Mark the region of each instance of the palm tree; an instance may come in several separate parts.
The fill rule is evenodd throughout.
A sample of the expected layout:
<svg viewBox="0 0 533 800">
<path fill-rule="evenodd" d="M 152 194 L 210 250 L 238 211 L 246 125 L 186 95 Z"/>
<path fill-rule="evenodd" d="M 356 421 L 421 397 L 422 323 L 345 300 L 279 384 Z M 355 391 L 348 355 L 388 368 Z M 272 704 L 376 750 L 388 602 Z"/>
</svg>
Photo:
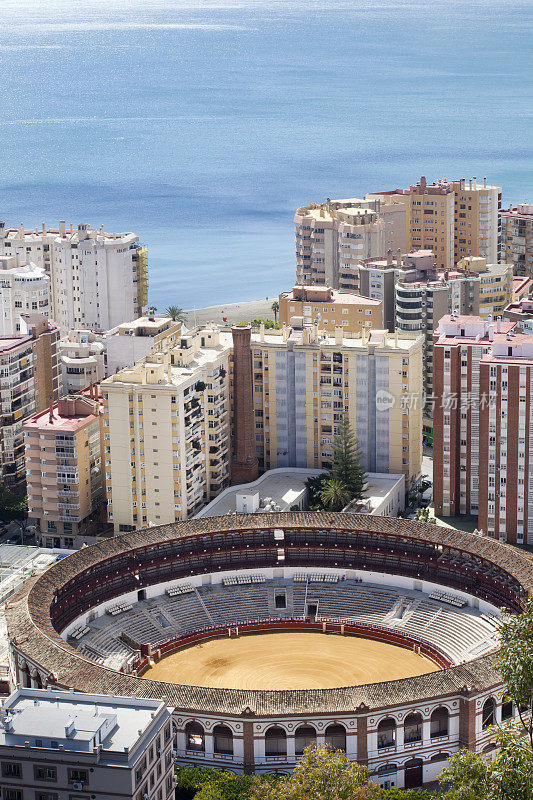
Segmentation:
<svg viewBox="0 0 533 800">
<path fill-rule="evenodd" d="M 325 508 L 334 511 L 340 511 L 351 501 L 351 493 L 345 484 L 338 477 L 332 476 L 326 481 L 320 495 L 320 499 Z"/>
<path fill-rule="evenodd" d="M 183 322 L 184 316 L 183 308 L 172 305 L 167 307 L 165 312 L 167 316 L 169 316 L 173 321 L 178 322 Z"/>
<path fill-rule="evenodd" d="M 274 301 L 271 306 L 272 311 L 274 312 L 275 322 L 277 325 L 277 318 L 279 309 L 279 305 L 278 301 Z"/>
<path fill-rule="evenodd" d="M 154 316 L 157 311 L 157 307 L 153 306 L 149 306 L 148 311 L 151 316 Z"/>
</svg>

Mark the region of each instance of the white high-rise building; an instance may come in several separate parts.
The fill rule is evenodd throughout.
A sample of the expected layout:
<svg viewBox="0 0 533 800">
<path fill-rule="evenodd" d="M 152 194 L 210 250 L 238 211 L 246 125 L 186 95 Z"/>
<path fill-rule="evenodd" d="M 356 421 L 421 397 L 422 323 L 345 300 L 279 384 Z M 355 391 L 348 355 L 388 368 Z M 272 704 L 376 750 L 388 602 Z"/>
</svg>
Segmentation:
<svg viewBox="0 0 533 800">
<path fill-rule="evenodd" d="M 0 336 L 13 336 L 18 334 L 22 331 L 20 318 L 21 314 L 33 314 L 38 313 L 45 317 L 50 317 L 50 280 L 43 268 L 31 263 L 17 265 L 17 259 L 13 257 L 0 257 Z"/>
<path fill-rule="evenodd" d="M 24 227 L 9 229 L 0 222 L 0 255 L 14 256 L 18 265 L 31 261 L 49 275 L 51 283 L 51 315 L 64 333 L 77 328 L 85 328 L 97 331 L 106 331 L 139 316 L 147 302 L 148 278 L 146 249 L 139 244 L 138 236 L 133 233 L 106 233 L 103 227 L 96 231 L 86 224 L 81 224 L 75 229 L 60 221 L 58 229 L 45 228 L 25 231 Z"/>
</svg>

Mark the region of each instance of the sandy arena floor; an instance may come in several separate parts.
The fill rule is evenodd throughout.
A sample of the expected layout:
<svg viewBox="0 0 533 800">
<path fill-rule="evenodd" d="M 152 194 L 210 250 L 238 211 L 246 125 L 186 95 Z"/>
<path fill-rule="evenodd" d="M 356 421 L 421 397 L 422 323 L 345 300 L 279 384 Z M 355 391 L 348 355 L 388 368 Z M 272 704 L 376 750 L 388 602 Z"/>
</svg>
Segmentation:
<svg viewBox="0 0 533 800">
<path fill-rule="evenodd" d="M 330 635 L 319 633 L 280 633 L 241 636 L 236 639 L 218 639 L 171 654 L 145 673 L 143 677 L 152 679 L 198 686 L 243 689 L 296 689 L 329 688 L 399 679 L 429 673 L 439 669 L 432 661 L 409 650 L 382 642 L 350 636 Z"/>
</svg>

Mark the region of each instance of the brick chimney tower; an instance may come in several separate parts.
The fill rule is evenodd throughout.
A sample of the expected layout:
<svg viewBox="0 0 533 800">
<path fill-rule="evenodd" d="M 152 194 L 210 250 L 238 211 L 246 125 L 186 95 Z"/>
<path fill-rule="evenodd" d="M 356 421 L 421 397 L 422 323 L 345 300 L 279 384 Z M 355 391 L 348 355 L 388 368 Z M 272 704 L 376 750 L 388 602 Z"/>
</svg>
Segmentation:
<svg viewBox="0 0 533 800">
<path fill-rule="evenodd" d="M 252 371 L 251 330 L 249 326 L 245 327 L 233 326 L 232 330 L 233 344 L 233 458 L 231 468 L 231 483 L 235 485 L 254 481 L 258 476 L 258 462 L 255 452 L 254 415 L 252 393 Z"/>
</svg>

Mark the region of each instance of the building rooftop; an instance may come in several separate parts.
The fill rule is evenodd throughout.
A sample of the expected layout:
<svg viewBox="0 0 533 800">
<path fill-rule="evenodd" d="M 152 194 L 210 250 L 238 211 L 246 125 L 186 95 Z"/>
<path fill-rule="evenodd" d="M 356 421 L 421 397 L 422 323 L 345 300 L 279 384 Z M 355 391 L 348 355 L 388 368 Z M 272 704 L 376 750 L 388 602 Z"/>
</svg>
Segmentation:
<svg viewBox="0 0 533 800">
<path fill-rule="evenodd" d="M 91 752 L 100 744 L 104 751 L 130 752 L 150 726 L 155 715 L 164 708 L 163 701 L 92 694 L 32 689 L 19 689 L 3 702 L 4 722 L 0 726 L 0 744 L 24 746 L 26 740 L 33 746 L 52 747 L 66 751 Z M 36 737 L 43 744 L 35 744 Z"/>
<path fill-rule="evenodd" d="M 174 323 L 171 317 L 162 317 L 144 316 L 134 320 L 120 325 L 110 333 L 114 333 L 119 335 L 142 336 L 146 336 L 153 337 L 169 328 L 174 324 L 181 325 L 181 323 Z"/>
<path fill-rule="evenodd" d="M 337 303 L 345 305 L 353 305 L 369 307 L 380 307 L 380 301 L 369 298 L 353 293 L 339 291 L 322 286 L 295 286 L 292 290 L 280 294 L 280 299 L 282 298 L 295 302 L 325 304 L 330 303 L 332 304 Z M 296 296 L 301 293 L 302 297 Z"/>
<path fill-rule="evenodd" d="M 237 494 L 241 492 L 259 492 L 261 501 L 270 500 L 277 506 L 279 511 L 289 511 L 292 505 L 298 502 L 302 494 L 306 489 L 306 482 L 309 477 L 321 475 L 322 469 L 279 468 L 267 471 L 254 482 L 228 487 L 196 515 L 197 518 L 219 516 L 235 513 L 236 509 Z M 261 511 L 266 511 L 262 506 Z"/>
<path fill-rule="evenodd" d="M 24 430 L 30 431 L 35 430 L 42 432 L 61 433 L 65 432 L 74 433 L 97 419 L 99 414 L 91 413 L 90 408 L 96 401 L 89 397 L 71 395 L 53 406 L 52 411 L 46 410 L 32 417 L 23 424 Z M 79 400 L 83 401 L 84 408 Z"/>
<path fill-rule="evenodd" d="M 186 346 L 181 346 L 179 338 L 165 353 L 152 353 L 139 361 L 132 367 L 128 367 L 105 379 L 102 384 L 102 390 L 108 389 L 112 384 L 141 385 L 146 376 L 146 384 L 156 384 L 160 386 L 176 387 L 187 383 L 189 379 L 194 378 L 199 369 L 207 366 L 232 347 L 232 336 L 229 331 L 215 328 L 205 328 L 200 331 L 187 332 L 187 338 L 182 336 L 181 342 L 186 342 Z M 173 353 L 180 353 L 184 354 L 183 366 L 171 362 Z M 198 346 L 198 339 L 204 333 L 204 346 Z M 213 342 L 209 343 L 209 335 L 213 335 Z"/>
<path fill-rule="evenodd" d="M 33 341 L 33 336 L 30 334 L 24 334 L 26 335 L 14 336 L 0 336 L 0 354 L 7 351 L 14 349 L 20 346 L 25 345 Z"/>
<path fill-rule="evenodd" d="M 366 351 L 369 346 L 376 346 L 389 349 L 408 351 L 417 346 L 422 339 L 419 335 L 407 334 L 400 332 L 392 334 L 385 330 L 371 329 L 367 332 L 364 328 L 361 334 L 345 335 L 342 328 L 338 330 L 343 334 L 338 340 L 335 334 L 329 334 L 319 329 L 317 331 L 314 325 L 306 325 L 301 328 L 287 328 L 283 331 L 267 330 L 263 335 L 252 331 L 252 345 L 261 343 L 281 347 L 285 346 L 284 336 L 296 345 L 320 348 L 347 348 L 356 351 Z M 309 341 L 305 340 L 309 337 Z"/>
</svg>

